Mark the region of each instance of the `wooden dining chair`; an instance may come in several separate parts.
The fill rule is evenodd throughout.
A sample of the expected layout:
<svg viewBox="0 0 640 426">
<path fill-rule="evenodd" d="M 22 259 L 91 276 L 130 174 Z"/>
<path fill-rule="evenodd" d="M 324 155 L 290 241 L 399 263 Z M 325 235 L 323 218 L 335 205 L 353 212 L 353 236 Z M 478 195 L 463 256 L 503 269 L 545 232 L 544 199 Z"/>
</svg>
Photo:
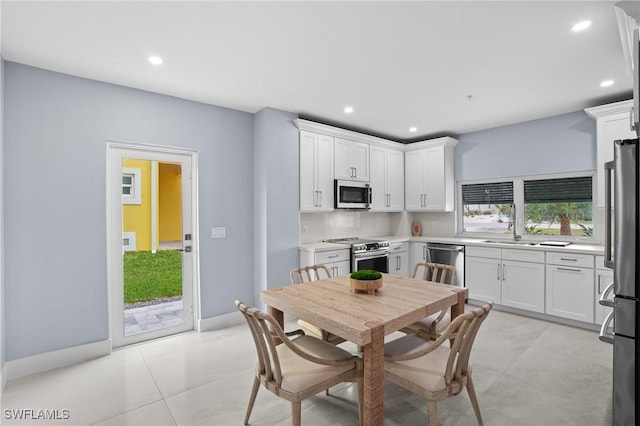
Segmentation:
<svg viewBox="0 0 640 426">
<path fill-rule="evenodd" d="M 417 334 L 428 339 L 436 339 L 445 328 L 447 327 L 451 320 L 449 308 L 440 312 L 429 316 L 419 321 L 401 329 L 400 331 L 410 334 Z M 456 271 L 455 266 L 428 262 L 422 262 L 416 264 L 413 271 L 413 278 L 436 282 L 443 284 L 455 285 L 456 279 Z"/>
<path fill-rule="evenodd" d="M 358 408 L 359 418 L 362 419 L 362 378 L 363 366 L 360 358 L 336 346 L 312 336 L 305 335 L 301 330 L 286 334 L 275 319 L 270 315 L 236 300 L 235 303 L 246 319 L 254 341 L 258 357 L 253 385 L 245 417 L 244 424 L 248 424 L 252 409 L 261 384 L 267 389 L 276 395 L 291 402 L 292 410 L 292 426 L 301 426 L 301 401 L 342 382 L 358 382 Z M 283 344 L 275 345 L 272 336 L 273 331 Z M 292 334 L 299 337 L 291 339 Z"/>
<path fill-rule="evenodd" d="M 483 425 L 481 414 L 471 375 L 469 359 L 473 343 L 479 328 L 493 307 L 493 302 L 469 311 L 455 318 L 435 341 L 426 341 L 417 335 L 407 335 L 385 344 L 385 379 L 424 397 L 427 401 L 429 426 L 437 426 L 437 401 L 449 396 L 456 395 L 466 387 L 478 424 Z"/>
<path fill-rule="evenodd" d="M 290 271 L 290 279 L 292 285 L 310 282 L 321 279 L 330 278 L 331 274 L 326 266 L 322 264 L 317 264 L 315 265 L 295 268 Z M 338 344 L 343 342 L 346 340 L 326 331 L 315 325 L 303 320 L 298 320 L 298 327 L 303 330 L 305 334 L 314 336 L 318 338 L 334 344 Z"/>
</svg>

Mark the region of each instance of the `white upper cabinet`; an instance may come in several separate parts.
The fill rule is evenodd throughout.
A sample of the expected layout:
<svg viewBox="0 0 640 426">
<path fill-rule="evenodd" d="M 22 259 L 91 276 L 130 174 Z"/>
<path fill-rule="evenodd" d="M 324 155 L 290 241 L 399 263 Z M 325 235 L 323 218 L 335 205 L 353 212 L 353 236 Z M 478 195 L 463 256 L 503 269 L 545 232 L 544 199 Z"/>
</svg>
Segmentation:
<svg viewBox="0 0 640 426">
<path fill-rule="evenodd" d="M 404 210 L 404 161 L 403 152 L 391 149 L 375 146 L 370 146 L 370 184 L 372 192 L 372 196 L 371 211 L 393 211 L 395 212 Z"/>
<path fill-rule="evenodd" d="M 586 109 L 585 112 L 597 121 L 597 207 L 604 207 L 605 188 L 604 163 L 613 160 L 614 140 L 619 139 L 632 139 L 637 137 L 630 127 L 631 123 L 630 113 L 633 102 L 629 100 Z"/>
<path fill-rule="evenodd" d="M 454 147 L 458 142 L 454 139 L 446 137 L 423 143 L 411 144 L 405 153 L 405 210 L 410 211 L 453 211 L 455 195 L 454 168 Z"/>
<path fill-rule="evenodd" d="M 333 210 L 334 204 L 333 167 L 334 157 L 334 138 L 327 136 L 306 131 L 300 131 L 300 211 L 326 211 Z"/>
<path fill-rule="evenodd" d="M 335 179 L 344 180 L 349 180 L 369 182 L 370 178 L 369 171 L 369 144 L 339 138 L 335 138 L 335 157 L 334 163 L 335 171 L 334 173 Z"/>
</svg>

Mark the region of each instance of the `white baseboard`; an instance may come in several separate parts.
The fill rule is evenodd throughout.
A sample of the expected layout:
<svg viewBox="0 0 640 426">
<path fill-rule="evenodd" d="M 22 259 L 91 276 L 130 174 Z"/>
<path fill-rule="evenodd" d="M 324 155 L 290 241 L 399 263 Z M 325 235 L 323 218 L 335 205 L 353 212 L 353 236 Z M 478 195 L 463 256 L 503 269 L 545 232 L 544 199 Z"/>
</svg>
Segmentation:
<svg viewBox="0 0 640 426">
<path fill-rule="evenodd" d="M 7 379 L 6 368 L 6 363 L 2 362 L 0 366 L 0 397 L 2 393 L 6 384 Z"/>
<path fill-rule="evenodd" d="M 245 320 L 244 319 L 239 311 L 230 313 L 216 316 L 202 319 L 199 319 L 197 323 L 197 329 L 199 332 L 210 331 L 227 327 L 236 325 L 243 324 Z"/>
<path fill-rule="evenodd" d="M 3 380 L 11 380 L 39 372 L 70 365 L 111 354 L 111 339 L 100 341 L 43 353 L 6 362 L 4 374 L 2 376 Z"/>
</svg>

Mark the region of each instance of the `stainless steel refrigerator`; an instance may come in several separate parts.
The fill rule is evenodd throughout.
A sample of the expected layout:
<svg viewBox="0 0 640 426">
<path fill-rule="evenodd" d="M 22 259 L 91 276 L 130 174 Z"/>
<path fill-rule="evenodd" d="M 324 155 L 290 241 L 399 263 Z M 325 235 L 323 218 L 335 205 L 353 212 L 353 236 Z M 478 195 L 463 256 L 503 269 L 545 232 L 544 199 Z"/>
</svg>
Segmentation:
<svg viewBox="0 0 640 426">
<path fill-rule="evenodd" d="M 640 382 L 636 366 L 640 348 L 637 344 L 639 325 L 639 307 L 640 297 L 638 275 L 638 187 L 640 189 L 638 167 L 638 151 L 639 138 L 614 141 L 614 161 L 606 164 L 606 195 L 605 266 L 614 270 L 613 281 L 601 300 L 601 304 L 613 307 L 613 310 L 603 325 L 599 339 L 613 344 L 613 424 L 617 426 L 637 425 L 640 420 L 639 407 L 636 403 L 637 388 Z M 608 325 L 613 321 L 613 334 L 607 334 Z M 606 298 L 613 291 L 613 299 Z"/>
</svg>

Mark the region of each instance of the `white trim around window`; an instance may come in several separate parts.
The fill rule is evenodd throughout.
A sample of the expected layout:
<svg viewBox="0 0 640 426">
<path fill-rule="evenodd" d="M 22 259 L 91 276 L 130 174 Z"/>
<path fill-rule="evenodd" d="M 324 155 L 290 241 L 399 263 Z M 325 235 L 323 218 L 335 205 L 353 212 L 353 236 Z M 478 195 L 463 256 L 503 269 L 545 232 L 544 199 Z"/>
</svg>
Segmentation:
<svg viewBox="0 0 640 426">
<path fill-rule="evenodd" d="M 581 240 L 593 241 L 593 237 L 577 236 L 562 236 L 546 235 L 524 234 L 525 213 L 524 190 L 524 182 L 532 180 L 553 179 L 558 179 L 589 176 L 593 178 L 592 189 L 592 218 L 597 217 L 596 194 L 597 190 L 596 183 L 596 174 L 595 170 L 585 170 L 581 171 L 548 174 L 480 179 L 457 182 L 456 191 L 457 210 L 456 213 L 456 234 L 461 236 L 487 238 L 503 238 L 507 239 L 512 238 L 512 234 L 494 233 L 481 233 L 463 232 L 463 223 L 464 205 L 462 199 L 462 185 L 502 182 L 513 182 L 513 197 L 516 208 L 516 230 L 519 235 L 528 240 L 549 240 L 558 239 L 574 241 Z M 596 235 L 595 228 L 599 224 L 594 220 L 594 235 Z"/>
<path fill-rule="evenodd" d="M 132 177 L 130 185 L 125 184 L 123 179 L 122 203 L 124 204 L 137 205 L 141 204 L 141 169 L 137 168 L 122 168 L 122 174 L 123 178 L 127 176 Z M 128 194 L 125 194 L 125 188 L 128 188 Z"/>
</svg>

